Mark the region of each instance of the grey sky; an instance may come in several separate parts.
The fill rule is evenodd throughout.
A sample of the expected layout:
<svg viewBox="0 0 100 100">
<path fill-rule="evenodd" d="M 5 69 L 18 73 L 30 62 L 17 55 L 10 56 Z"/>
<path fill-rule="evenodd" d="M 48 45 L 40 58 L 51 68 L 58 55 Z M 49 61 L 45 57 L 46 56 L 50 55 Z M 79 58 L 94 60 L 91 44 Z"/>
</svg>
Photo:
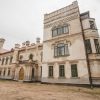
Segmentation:
<svg viewBox="0 0 100 100">
<path fill-rule="evenodd" d="M 30 40 L 31 42 L 35 42 L 36 37 L 41 37 L 43 40 L 43 17 L 45 13 L 48 13 L 61 8 L 70 4 L 75 0 L 0 0 L 0 37 L 2 37 L 6 39 L 6 41 L 4 47 L 5 48 L 9 49 L 13 47 L 15 43 L 20 43 L 27 41 L 25 40 Z M 100 0 L 77 0 L 79 3 L 79 5 L 81 13 L 88 10 L 90 11 L 91 17 L 94 17 L 96 19 L 96 23 L 99 30 L 100 28 Z"/>
</svg>

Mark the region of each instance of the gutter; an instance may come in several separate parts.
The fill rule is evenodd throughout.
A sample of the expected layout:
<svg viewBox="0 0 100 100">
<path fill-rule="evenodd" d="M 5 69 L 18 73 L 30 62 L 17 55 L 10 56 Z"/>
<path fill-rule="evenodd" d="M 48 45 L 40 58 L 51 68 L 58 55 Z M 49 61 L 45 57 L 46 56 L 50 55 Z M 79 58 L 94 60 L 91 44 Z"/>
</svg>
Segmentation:
<svg viewBox="0 0 100 100">
<path fill-rule="evenodd" d="M 82 23 L 81 17 L 79 17 L 80 19 L 81 26 L 82 34 L 84 45 L 86 58 L 87 63 L 87 67 L 89 76 L 90 87 L 93 88 L 93 82 L 91 72 L 90 65 L 89 56 L 86 49 L 85 42 L 85 35 Z M 80 10 L 79 13 L 80 14 Z M 81 15 L 79 15 L 79 16 L 80 16 Z"/>
</svg>

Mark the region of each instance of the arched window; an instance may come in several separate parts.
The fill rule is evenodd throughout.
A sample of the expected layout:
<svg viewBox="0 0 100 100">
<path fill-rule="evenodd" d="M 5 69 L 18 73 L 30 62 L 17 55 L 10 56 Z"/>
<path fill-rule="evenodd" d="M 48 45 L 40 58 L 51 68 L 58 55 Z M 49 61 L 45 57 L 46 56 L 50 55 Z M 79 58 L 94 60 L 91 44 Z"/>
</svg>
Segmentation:
<svg viewBox="0 0 100 100">
<path fill-rule="evenodd" d="M 29 57 L 29 59 L 33 60 L 33 54 L 30 54 Z"/>
<path fill-rule="evenodd" d="M 10 76 L 10 69 L 8 69 L 8 76 Z"/>
<path fill-rule="evenodd" d="M 4 69 L 3 75 L 5 76 L 6 70 Z"/>
<path fill-rule="evenodd" d="M 41 63 L 43 58 L 43 53 L 42 51 L 40 55 L 41 57 Z"/>
<path fill-rule="evenodd" d="M 0 71 L 0 75 L 1 77 L 2 70 L 1 68 Z"/>
<path fill-rule="evenodd" d="M 68 34 L 69 32 L 69 30 L 68 25 L 64 25 L 62 26 L 54 27 L 52 30 L 52 37 L 53 37 L 63 34 Z"/>
<path fill-rule="evenodd" d="M 23 59 L 23 55 L 20 55 L 19 58 L 19 60 L 22 60 Z"/>
<path fill-rule="evenodd" d="M 12 63 L 13 57 L 12 55 L 10 58 L 10 65 Z"/>
<path fill-rule="evenodd" d="M 2 58 L 2 66 L 4 63 L 5 58 Z"/>
<path fill-rule="evenodd" d="M 2 61 L 0 57 L 0 63 L 1 65 L 1 61 Z"/>
<path fill-rule="evenodd" d="M 10 58 L 6 57 L 6 61 L 5 64 L 9 63 L 8 62 L 8 59 Z"/>
</svg>

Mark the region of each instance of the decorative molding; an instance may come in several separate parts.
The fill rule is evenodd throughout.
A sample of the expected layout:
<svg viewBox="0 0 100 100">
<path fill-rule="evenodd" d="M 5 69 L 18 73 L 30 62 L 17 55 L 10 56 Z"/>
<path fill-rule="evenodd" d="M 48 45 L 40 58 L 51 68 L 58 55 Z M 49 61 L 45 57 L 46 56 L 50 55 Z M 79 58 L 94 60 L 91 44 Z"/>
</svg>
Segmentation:
<svg viewBox="0 0 100 100">
<path fill-rule="evenodd" d="M 56 26 L 60 25 L 69 24 L 67 22 L 71 20 L 73 20 L 79 18 L 79 14 L 77 13 L 76 13 L 72 15 L 67 17 L 62 17 L 63 19 L 62 20 L 58 20 L 56 19 L 55 21 L 51 21 L 47 23 L 44 23 L 44 28 L 47 28 Z"/>
</svg>

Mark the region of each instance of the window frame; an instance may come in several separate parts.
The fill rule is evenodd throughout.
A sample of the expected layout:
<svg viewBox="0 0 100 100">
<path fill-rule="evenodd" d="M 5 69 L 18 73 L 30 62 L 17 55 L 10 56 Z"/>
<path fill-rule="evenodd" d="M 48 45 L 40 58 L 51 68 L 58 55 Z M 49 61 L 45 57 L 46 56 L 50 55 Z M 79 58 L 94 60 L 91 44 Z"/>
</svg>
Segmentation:
<svg viewBox="0 0 100 100">
<path fill-rule="evenodd" d="M 68 25 L 63 25 L 65 26 L 60 26 L 56 28 L 52 29 L 52 37 L 54 37 L 64 34 L 69 34 L 69 29 Z M 64 29 L 68 30 L 66 31 L 66 33 Z M 53 32 L 56 31 L 56 34 Z"/>
<path fill-rule="evenodd" d="M 90 39 L 86 39 L 85 42 L 85 44 L 86 50 L 88 54 L 92 54 L 92 48 Z"/>
<path fill-rule="evenodd" d="M 54 57 L 58 57 L 69 56 L 69 49 L 68 44 L 60 43 L 55 46 L 54 47 Z M 59 55 L 60 52 L 64 52 L 60 54 Z M 62 46 L 61 47 L 61 45 L 62 45 Z"/>
<path fill-rule="evenodd" d="M 49 67 L 48 65 L 48 77 L 53 78 L 54 76 L 54 68 L 51 64 Z"/>
<path fill-rule="evenodd" d="M 90 29 L 95 30 L 96 29 L 95 22 L 91 20 L 89 21 L 90 27 Z"/>
<path fill-rule="evenodd" d="M 78 78 L 78 68 L 77 64 L 71 64 L 71 77 L 74 78 Z M 74 71 L 75 73 L 73 73 Z M 77 72 L 75 72 L 75 71 L 76 71 Z"/>
<path fill-rule="evenodd" d="M 63 64 L 59 65 L 59 78 L 65 78 L 65 66 L 66 65 Z M 61 69 L 61 67 L 62 67 L 62 68 Z"/>
<path fill-rule="evenodd" d="M 100 44 L 98 39 L 94 39 L 95 48 L 96 52 L 96 54 L 100 54 Z"/>
<path fill-rule="evenodd" d="M 9 68 L 8 70 L 8 76 L 10 76 L 10 72 L 11 72 Z"/>
</svg>

